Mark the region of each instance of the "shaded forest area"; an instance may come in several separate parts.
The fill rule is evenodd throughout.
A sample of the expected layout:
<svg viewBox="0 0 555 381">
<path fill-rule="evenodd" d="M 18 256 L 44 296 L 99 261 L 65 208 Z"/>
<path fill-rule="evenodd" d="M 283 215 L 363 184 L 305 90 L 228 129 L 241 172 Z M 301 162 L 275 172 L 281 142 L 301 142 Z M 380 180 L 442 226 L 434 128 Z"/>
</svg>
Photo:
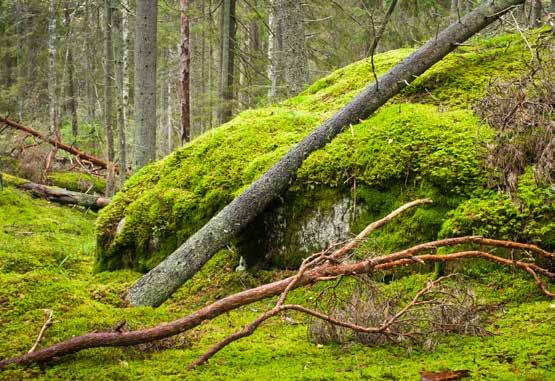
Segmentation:
<svg viewBox="0 0 555 381">
<path fill-rule="evenodd" d="M 346 1 L 238 0 L 9 0 L 0 2 L 0 353 L 0 379 L 242 379 L 549 380 L 555 377 L 555 313 L 553 285 L 555 278 L 555 97 L 554 0 L 350 0 Z"/>
</svg>

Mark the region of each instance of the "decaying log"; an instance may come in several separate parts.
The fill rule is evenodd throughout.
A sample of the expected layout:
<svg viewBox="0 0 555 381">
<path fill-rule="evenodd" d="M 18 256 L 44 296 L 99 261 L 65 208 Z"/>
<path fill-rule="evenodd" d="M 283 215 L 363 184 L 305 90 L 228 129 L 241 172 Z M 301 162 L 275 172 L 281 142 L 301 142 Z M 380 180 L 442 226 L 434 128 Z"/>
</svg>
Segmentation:
<svg viewBox="0 0 555 381">
<path fill-rule="evenodd" d="M 463 42 L 500 17 L 514 6 L 521 4 L 524 0 L 492 0 L 485 2 L 470 13 L 444 30 L 379 79 L 379 88 L 376 82 L 365 89 L 347 105 L 311 133 L 292 149 L 246 190 L 229 204 L 162 262 L 143 277 L 129 289 L 127 300 L 133 305 L 159 306 L 186 281 L 192 277 L 211 257 L 241 231 L 275 199 L 287 189 L 294 179 L 296 171 L 310 153 L 323 147 L 348 126 L 366 118 L 432 66 Z"/>
<path fill-rule="evenodd" d="M 130 346 L 158 340 L 182 333 L 218 316 L 238 308 L 272 296 L 281 295 L 278 301 L 279 310 L 291 309 L 317 316 L 307 309 L 301 309 L 296 306 L 283 304 L 288 292 L 293 289 L 342 276 L 350 276 L 362 274 L 371 274 L 375 272 L 414 264 L 457 261 L 468 258 L 479 258 L 501 264 L 505 266 L 518 268 L 531 274 L 542 292 L 547 296 L 553 298 L 555 294 L 548 289 L 540 276 L 555 279 L 555 274 L 526 259 L 525 261 L 514 258 L 509 259 L 480 250 L 472 250 L 442 255 L 430 253 L 441 247 L 474 244 L 521 251 L 555 261 L 555 254 L 544 250 L 534 245 L 498 240 L 491 240 L 474 236 L 445 239 L 415 246 L 399 252 L 367 259 L 354 263 L 343 263 L 339 261 L 370 233 L 385 224 L 408 207 L 406 205 L 381 220 L 372 224 L 344 247 L 330 253 L 318 253 L 308 258 L 303 262 L 308 264 L 295 275 L 290 277 L 231 295 L 210 304 L 185 317 L 153 327 L 133 331 L 113 332 L 94 332 L 75 337 L 43 349 L 17 357 L 0 361 L 0 369 L 12 364 L 27 364 L 44 362 L 54 358 L 80 351 L 88 348 Z M 429 200 L 419 200 L 410 204 L 414 206 L 429 202 Z"/>
<path fill-rule="evenodd" d="M 53 202 L 69 205 L 77 205 L 96 210 L 106 207 L 110 203 L 110 199 L 94 195 L 71 191 L 61 188 L 47 186 L 42 184 L 38 184 L 27 180 L 17 178 L 13 180 L 8 177 L 4 180 L 7 185 L 11 185 L 19 189 L 27 191 L 37 197 L 45 198 Z"/>
<path fill-rule="evenodd" d="M 109 162 L 89 154 L 85 153 L 74 147 L 66 144 L 41 132 L 16 122 L 4 116 L 0 115 L 0 125 L 3 124 L 36 137 L 50 144 L 75 156 L 81 160 L 87 161 L 96 166 L 106 169 L 108 166 Z"/>
</svg>

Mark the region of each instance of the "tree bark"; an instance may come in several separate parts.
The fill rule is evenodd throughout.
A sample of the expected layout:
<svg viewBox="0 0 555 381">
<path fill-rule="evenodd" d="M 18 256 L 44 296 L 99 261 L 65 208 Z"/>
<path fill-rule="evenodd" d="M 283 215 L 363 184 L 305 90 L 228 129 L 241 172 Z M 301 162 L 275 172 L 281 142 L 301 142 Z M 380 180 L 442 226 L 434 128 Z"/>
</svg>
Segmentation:
<svg viewBox="0 0 555 381">
<path fill-rule="evenodd" d="M 130 304 L 157 306 L 162 303 L 187 280 L 191 278 L 211 257 L 243 229 L 277 197 L 287 189 L 294 179 L 296 171 L 310 153 L 323 147 L 346 127 L 368 117 L 415 79 L 457 47 L 461 43 L 499 18 L 515 5 L 521 4 L 524 0 L 497 0 L 486 2 L 464 17 L 461 21 L 452 24 L 388 72 L 376 83 L 370 85 L 336 114 L 317 128 L 292 149 L 246 190 L 209 221 L 206 225 L 193 235 L 173 253 L 130 288 L 127 297 Z"/>
<path fill-rule="evenodd" d="M 48 41 L 48 89 L 50 101 L 50 133 L 59 139 L 60 134 L 59 130 L 58 113 L 57 86 L 56 53 L 57 55 L 57 33 L 56 0 L 50 0 L 49 7 Z"/>
<path fill-rule="evenodd" d="M 37 197 L 45 198 L 53 202 L 68 205 L 77 205 L 96 210 L 100 209 L 108 205 L 110 201 L 110 199 L 89 194 L 71 191 L 62 188 L 52 187 L 27 181 L 22 179 L 18 179 L 12 182 L 8 175 L 5 181 L 6 185 L 11 185 L 19 189 L 27 191 Z"/>
<path fill-rule="evenodd" d="M 123 57 L 122 55 L 123 75 L 123 104 L 124 126 L 129 126 L 130 113 L 130 109 L 129 105 L 131 92 L 129 77 L 129 55 L 130 47 L 129 24 L 129 15 L 130 9 L 129 0 L 122 0 L 121 4 L 123 9 L 121 13 L 122 19 Z"/>
<path fill-rule="evenodd" d="M 123 60 L 124 54 L 124 41 L 122 23 L 122 12 L 126 11 L 115 7 L 115 10 L 113 20 L 114 42 L 115 73 L 116 91 L 116 108 L 119 152 L 119 164 L 120 168 L 127 168 L 127 163 L 126 152 L 127 148 L 126 139 L 126 131 L 127 129 L 125 111 L 125 104 L 126 90 L 124 84 L 124 64 Z M 123 185 L 126 179 L 126 171 L 120 171 L 120 185 Z"/>
<path fill-rule="evenodd" d="M 181 14 L 181 45 L 180 49 L 181 77 L 182 92 L 181 105 L 181 122 L 182 126 L 181 143 L 184 144 L 190 141 L 190 132 L 191 128 L 190 123 L 190 54 L 190 30 L 189 23 L 190 25 L 189 10 L 189 0 L 180 0 Z"/>
<path fill-rule="evenodd" d="M 71 154 L 82 160 L 90 162 L 94 165 L 102 168 L 107 169 L 109 162 L 89 154 L 85 153 L 74 147 L 63 143 L 41 132 L 35 130 L 29 127 L 13 121 L 7 118 L 0 115 L 0 124 L 4 124 L 8 126 L 16 129 L 36 137 L 49 143 L 50 144 Z"/>
<path fill-rule="evenodd" d="M 74 69 L 73 50 L 69 41 L 72 17 L 71 9 L 67 0 L 64 4 L 64 13 L 65 25 L 68 30 L 67 33 L 68 38 L 67 49 L 67 64 L 68 82 L 67 87 L 69 99 L 69 107 L 71 115 L 72 135 L 77 138 L 78 132 L 78 123 L 77 108 L 78 104 L 77 100 L 75 83 L 74 76 Z"/>
<path fill-rule="evenodd" d="M 104 46 L 105 62 L 104 85 L 104 118 L 107 147 L 107 157 L 109 162 L 113 163 L 115 155 L 113 129 L 113 84 L 114 62 L 112 34 L 112 17 L 113 11 L 112 0 L 104 0 Z M 113 196 L 115 190 L 114 177 L 109 173 L 107 178 L 106 193 L 109 196 Z"/>
<path fill-rule="evenodd" d="M 294 96 L 301 92 L 308 83 L 309 79 L 308 63 L 305 39 L 304 16 L 302 2 L 297 0 L 281 0 L 282 4 L 281 9 L 282 15 L 281 19 L 282 27 L 282 50 L 284 74 L 287 91 L 287 96 Z"/>
<path fill-rule="evenodd" d="M 135 58 L 135 132 L 133 166 L 134 172 L 156 159 L 156 101 L 157 33 L 157 0 L 143 0 L 136 3 L 136 35 Z"/>
<path fill-rule="evenodd" d="M 268 22 L 270 30 L 269 29 L 268 44 L 268 77 L 271 83 L 268 92 L 268 98 L 275 101 L 278 97 L 281 84 L 281 80 L 282 66 L 281 62 L 282 58 L 282 33 L 280 19 L 280 0 L 271 0 L 269 4 L 269 17 Z"/>
<path fill-rule="evenodd" d="M 220 124 L 227 122 L 232 117 L 232 104 L 234 92 L 233 90 L 234 80 L 235 58 L 235 45 L 236 23 L 235 18 L 236 0 L 223 0 L 222 6 L 221 25 L 220 63 L 220 71 L 219 94 L 221 103 L 218 117 Z"/>
</svg>

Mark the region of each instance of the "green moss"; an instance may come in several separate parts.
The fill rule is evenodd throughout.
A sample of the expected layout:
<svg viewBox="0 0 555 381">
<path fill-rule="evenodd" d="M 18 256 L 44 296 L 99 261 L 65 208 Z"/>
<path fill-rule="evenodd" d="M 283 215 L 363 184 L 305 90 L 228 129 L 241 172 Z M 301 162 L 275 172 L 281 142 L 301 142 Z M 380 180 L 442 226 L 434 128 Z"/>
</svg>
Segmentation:
<svg viewBox="0 0 555 381">
<path fill-rule="evenodd" d="M 490 190 L 480 191 L 473 197 L 463 203 L 451 213 L 441 230 L 441 236 L 478 235 L 501 239 L 507 239 L 535 243 L 549 250 L 555 249 L 555 192 L 551 184 L 537 184 L 533 176 L 532 170 L 530 168 L 519 179 L 518 188 L 513 200 L 507 193 Z"/>
<path fill-rule="evenodd" d="M 42 367 L 13 367 L 0 372 L 0 379 L 11 380 L 41 379 L 82 380 L 136 380 L 145 379 L 168 380 L 188 379 L 203 380 L 226 380 L 232 375 L 236 380 L 359 379 L 384 379 L 415 380 L 420 370 L 469 369 L 474 379 L 493 380 L 549 380 L 552 374 L 554 351 L 553 309 L 549 301 L 544 300 L 532 280 L 520 273 L 493 272 L 484 277 L 472 275 L 477 296 L 490 303 L 503 303 L 505 312 L 494 317 L 488 329 L 493 335 L 485 337 L 445 336 L 435 352 L 429 353 L 416 347 L 409 353 L 405 349 L 393 346 L 370 348 L 359 345 L 342 346 L 334 345 L 318 346 L 307 341 L 307 317 L 294 313 L 289 316 L 299 323 L 294 325 L 285 320 L 275 319 L 268 321 L 253 335 L 235 343 L 216 355 L 209 364 L 190 372 L 185 366 L 215 343 L 251 321 L 275 303 L 275 298 L 249 305 L 205 323 L 185 335 L 175 339 L 137 348 L 103 348 L 83 351 Z M 278 271 L 233 272 L 238 255 L 225 250 L 219 253 L 165 304 L 158 308 L 125 308 L 120 297 L 140 274 L 129 271 L 104 272 L 93 275 L 94 237 L 91 226 L 95 215 L 31 198 L 9 187 L 0 193 L 0 349 L 3 358 L 26 352 L 32 345 L 45 319 L 44 309 L 53 309 L 54 323 L 45 335 L 41 347 L 93 330 L 107 331 L 124 319 L 130 329 L 147 327 L 184 316 L 216 298 L 292 274 Z M 424 285 L 430 275 L 417 274 L 389 283 L 388 292 L 411 294 Z M 327 283 L 291 292 L 290 302 L 307 304 L 316 299 Z M 375 195 L 367 194 L 364 199 L 386 209 L 387 202 L 396 203 L 397 199 L 381 200 Z M 16 257 L 21 261 L 32 258 L 25 268 L 4 263 Z M 68 253 L 72 256 L 60 264 L 63 253 Z"/>
<path fill-rule="evenodd" d="M 106 184 L 105 180 L 101 178 L 85 173 L 78 172 L 53 172 L 48 175 L 49 181 L 55 186 L 73 191 L 82 192 L 87 192 L 87 191 L 101 194 L 105 191 Z"/>
</svg>

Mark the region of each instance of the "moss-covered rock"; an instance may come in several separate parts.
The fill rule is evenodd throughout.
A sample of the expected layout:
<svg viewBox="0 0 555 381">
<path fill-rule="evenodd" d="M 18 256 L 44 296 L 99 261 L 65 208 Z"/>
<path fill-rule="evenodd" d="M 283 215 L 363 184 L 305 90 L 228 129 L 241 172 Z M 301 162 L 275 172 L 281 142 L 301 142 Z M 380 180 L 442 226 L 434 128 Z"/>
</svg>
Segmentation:
<svg viewBox="0 0 555 381">
<path fill-rule="evenodd" d="M 462 47 L 438 64 L 372 117 L 348 129 L 322 150 L 313 153 L 302 166 L 286 200 L 290 205 L 287 219 L 291 228 L 307 225 L 311 210 L 322 210 L 326 217 L 337 206 L 333 201 L 314 206 L 311 194 L 316 188 L 332 190 L 334 199 L 356 199 L 361 211 L 358 219 L 348 221 L 350 226 L 337 228 L 342 232 L 355 230 L 382 211 L 376 205 L 394 206 L 410 197 L 424 194 L 435 196 L 436 205 L 417 214 L 417 221 L 406 217 L 387 237 L 375 245 L 386 250 L 411 242 L 435 238 L 448 212 L 484 182 L 479 170 L 483 144 L 493 133 L 485 126 L 481 126 L 470 110 L 473 101 L 481 97 L 491 77 L 518 75 L 524 71 L 530 54 L 520 36 L 513 35 L 486 40 L 474 39 L 471 45 Z M 370 62 L 366 60 L 348 66 L 315 83 L 301 94 L 280 104 L 244 112 L 228 123 L 204 135 L 160 161 L 145 167 L 129 180 L 107 208 L 101 212 L 97 224 L 97 270 L 130 268 L 142 271 L 150 269 L 170 253 L 273 164 L 312 129 L 348 102 L 373 79 Z M 411 49 L 401 49 L 376 56 L 377 73 L 382 74 L 409 54 Z M 278 254 L 276 262 L 286 266 L 293 265 L 303 253 L 284 242 L 275 242 L 285 247 L 290 260 Z M 269 226 L 273 210 L 256 222 Z M 256 251 L 268 247 L 262 242 L 247 251 Z M 287 241 L 298 243 L 289 231 Z M 295 220 L 294 215 L 303 216 L 305 221 Z M 415 224 L 428 221 L 420 228 Z M 337 220 L 324 217 L 332 223 Z M 281 208 L 278 201 L 274 208 Z"/>
</svg>

